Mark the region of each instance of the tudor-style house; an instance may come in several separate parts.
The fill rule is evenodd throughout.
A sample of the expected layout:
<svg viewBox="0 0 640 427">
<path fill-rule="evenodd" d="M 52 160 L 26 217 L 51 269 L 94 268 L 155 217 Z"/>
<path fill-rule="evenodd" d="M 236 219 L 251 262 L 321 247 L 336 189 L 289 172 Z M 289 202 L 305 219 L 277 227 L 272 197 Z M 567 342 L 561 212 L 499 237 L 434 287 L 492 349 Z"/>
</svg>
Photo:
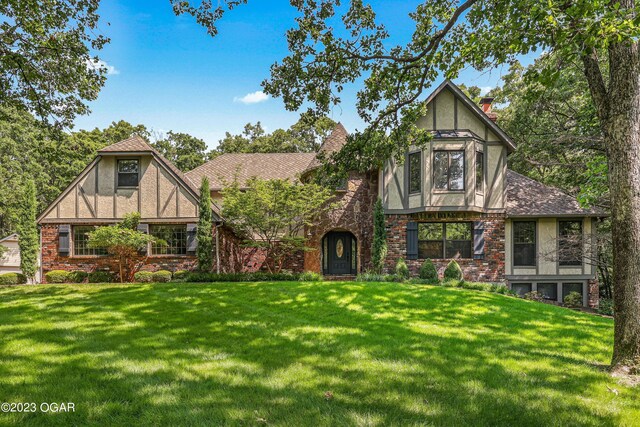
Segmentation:
<svg viewBox="0 0 640 427">
<path fill-rule="evenodd" d="M 592 231 L 602 212 L 582 208 L 573 197 L 507 169 L 507 157 L 517 146 L 497 124 L 488 97 L 477 106 L 453 82 L 445 81 L 426 100 L 428 113 L 417 125 L 433 132 L 433 138 L 426 147 L 409 149 L 403 162 L 387 161 L 382 169 L 350 174 L 346 186 L 335 191 L 337 207 L 304 232 L 311 250 L 292 254 L 285 267 L 293 271 L 318 271 L 328 276 L 348 277 L 370 268 L 374 203 L 381 198 L 386 216 L 388 252 L 385 265 L 390 271 L 402 256 L 415 274 L 425 259 L 431 259 L 441 272 L 451 259 L 457 259 L 467 280 L 507 283 L 519 295 L 536 290 L 549 300 L 560 301 L 572 290 L 582 294 L 585 307 L 598 304 L 598 287 L 593 258 Z M 168 241 L 168 247 L 149 247 L 139 260 L 143 269 L 192 269 L 195 265 L 195 231 L 198 215 L 198 188 L 203 177 L 209 177 L 213 201 L 219 201 L 223 183 L 238 179 L 241 185 L 250 177 L 307 180 L 320 164 L 315 153 L 224 154 L 193 170 L 183 174 L 141 138 L 134 137 L 105 148 L 38 219 L 42 232 L 42 272 L 56 269 L 115 270 L 115 260 L 86 246 L 86 232 L 96 226 L 115 223 L 130 211 L 141 212 L 140 229 Z M 259 250 L 243 247 L 214 204 L 216 268 L 221 271 L 255 271 L 263 268 L 264 256 Z M 319 148 L 325 154 L 340 150 L 349 135 L 340 124 Z"/>
</svg>

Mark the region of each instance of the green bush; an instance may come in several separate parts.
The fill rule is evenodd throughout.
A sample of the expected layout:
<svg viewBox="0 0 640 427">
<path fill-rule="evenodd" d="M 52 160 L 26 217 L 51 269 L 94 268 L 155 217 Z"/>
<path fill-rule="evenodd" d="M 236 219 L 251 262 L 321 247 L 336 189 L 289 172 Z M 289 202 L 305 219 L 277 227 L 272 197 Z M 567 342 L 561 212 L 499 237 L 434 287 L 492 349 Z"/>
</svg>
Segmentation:
<svg viewBox="0 0 640 427">
<path fill-rule="evenodd" d="M 153 282 L 163 283 L 170 282 L 172 278 L 172 274 L 170 271 L 166 270 L 161 270 L 154 272 L 152 275 Z"/>
<path fill-rule="evenodd" d="M 26 284 L 27 280 L 26 276 L 20 273 L 11 272 L 13 273 L 8 273 L 0 274 L 0 285 L 11 285 Z"/>
<path fill-rule="evenodd" d="M 301 276 L 300 274 L 286 272 L 276 273 L 265 273 L 261 272 L 251 273 L 212 273 L 192 272 L 187 275 L 187 282 L 205 283 L 208 282 L 245 282 L 268 281 L 298 281 Z"/>
<path fill-rule="evenodd" d="M 45 276 L 47 283 L 57 284 L 64 283 L 68 283 L 69 279 L 69 272 L 64 270 L 53 270 L 46 273 Z"/>
<path fill-rule="evenodd" d="M 431 259 L 426 259 L 422 264 L 419 271 L 419 278 L 427 281 L 434 282 L 438 282 L 439 279 L 437 271 Z"/>
<path fill-rule="evenodd" d="M 410 272 L 408 267 L 406 263 L 403 258 L 399 258 L 396 264 L 395 268 L 395 272 L 396 276 L 402 279 L 408 279 L 410 275 Z"/>
<path fill-rule="evenodd" d="M 575 307 L 573 308 L 581 307 L 582 305 L 582 296 L 580 293 L 573 291 L 564 297 L 564 304 L 569 307 Z"/>
<path fill-rule="evenodd" d="M 312 282 L 318 282 L 323 280 L 323 276 L 320 274 L 315 272 L 307 271 L 303 273 L 299 276 L 299 281 Z"/>
<path fill-rule="evenodd" d="M 463 280 L 463 274 L 461 269 L 459 265 L 455 260 L 451 260 L 448 264 L 444 272 L 444 280 Z"/>
<path fill-rule="evenodd" d="M 114 279 L 113 275 L 110 273 L 106 271 L 102 271 L 98 270 L 99 271 L 94 271 L 89 273 L 88 276 L 88 282 L 91 283 L 111 283 Z"/>
<path fill-rule="evenodd" d="M 605 315 L 613 316 L 614 314 L 614 309 L 613 300 L 604 298 L 600 300 L 600 301 L 598 309 L 598 313 Z"/>
<path fill-rule="evenodd" d="M 544 296 L 540 293 L 536 291 L 533 291 L 525 293 L 524 298 L 525 299 L 533 301 L 542 302 L 544 301 Z"/>
<path fill-rule="evenodd" d="M 142 283 L 149 283 L 154 281 L 153 274 L 153 272 L 147 271 L 139 271 L 134 274 L 134 278 L 135 282 Z"/>
<path fill-rule="evenodd" d="M 88 275 L 88 273 L 84 271 L 79 270 L 75 270 L 68 273 L 68 281 L 71 283 L 82 283 L 87 279 Z"/>
<path fill-rule="evenodd" d="M 173 273 L 172 281 L 175 282 L 185 282 L 187 279 L 190 272 L 186 270 L 178 270 Z"/>
</svg>

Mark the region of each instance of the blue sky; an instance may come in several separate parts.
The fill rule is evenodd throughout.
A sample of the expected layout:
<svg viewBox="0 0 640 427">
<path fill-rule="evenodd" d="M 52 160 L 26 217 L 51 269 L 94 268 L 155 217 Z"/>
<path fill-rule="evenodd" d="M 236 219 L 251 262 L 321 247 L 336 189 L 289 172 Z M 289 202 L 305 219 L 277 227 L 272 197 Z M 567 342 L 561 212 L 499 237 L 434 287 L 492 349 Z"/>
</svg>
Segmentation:
<svg viewBox="0 0 640 427">
<path fill-rule="evenodd" d="M 204 139 L 212 149 L 227 130 L 238 134 L 246 123 L 260 121 L 269 130 L 288 127 L 298 119 L 298 113 L 286 111 L 280 99 L 269 99 L 258 102 L 241 102 L 260 100 L 260 83 L 269 76 L 269 66 L 288 54 L 284 32 L 292 26 L 296 13 L 287 0 L 250 0 L 248 4 L 228 13 L 219 24 L 219 34 L 213 39 L 189 16 L 175 16 L 168 0 L 103 0 L 100 9 L 102 32 L 112 40 L 98 55 L 111 69 L 106 84 L 96 101 L 90 103 L 92 114 L 77 118 L 75 129 L 89 129 L 108 126 L 111 122 L 123 119 L 135 124 L 141 123 L 157 132 L 175 131 L 188 133 Z M 373 0 L 374 8 L 391 33 L 393 43 L 403 43 L 410 35 L 412 27 L 408 14 L 418 3 L 414 0 Z M 355 88 L 349 88 L 340 107 L 333 110 L 332 118 L 343 123 L 349 131 L 365 127 L 354 110 Z M 496 85 L 505 69 L 482 73 L 466 69 L 455 82 L 489 88 Z"/>
</svg>

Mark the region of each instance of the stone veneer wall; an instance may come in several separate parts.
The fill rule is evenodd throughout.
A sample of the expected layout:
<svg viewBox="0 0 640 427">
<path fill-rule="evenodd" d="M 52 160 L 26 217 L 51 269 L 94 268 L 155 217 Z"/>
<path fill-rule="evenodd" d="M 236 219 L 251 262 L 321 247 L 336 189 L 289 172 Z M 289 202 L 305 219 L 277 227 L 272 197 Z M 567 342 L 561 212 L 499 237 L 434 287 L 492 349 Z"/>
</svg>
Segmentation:
<svg viewBox="0 0 640 427">
<path fill-rule="evenodd" d="M 304 270 L 322 273 L 322 239 L 328 231 L 347 231 L 352 233 L 357 241 L 357 271 L 363 271 L 371 267 L 371 249 L 373 234 L 373 213 L 378 194 L 378 172 L 358 173 L 354 172 L 349 175 L 346 191 L 337 192 L 333 202 L 337 203 L 337 207 L 318 220 L 316 225 L 306 228 L 305 233 L 307 240 L 307 246 L 313 249 L 304 253 Z"/>
<path fill-rule="evenodd" d="M 388 272 L 393 272 L 396 263 L 399 258 L 404 258 L 412 274 L 416 276 L 424 259 L 408 260 L 406 256 L 406 231 L 407 223 L 411 221 L 421 222 L 435 222 L 482 221 L 484 225 L 484 259 L 456 259 L 462 270 L 465 281 L 505 282 L 505 214 L 493 214 L 469 213 L 461 214 L 449 213 L 442 215 L 435 213 L 421 213 L 409 215 L 387 215 L 386 220 L 388 252 L 385 262 L 385 267 Z M 450 259 L 432 259 L 441 278 Z"/>
<path fill-rule="evenodd" d="M 588 280 L 587 284 L 587 288 L 589 293 L 588 298 L 588 303 L 589 307 L 596 309 L 599 307 L 599 292 L 600 292 L 598 279 L 596 278 L 594 279 Z"/>
</svg>

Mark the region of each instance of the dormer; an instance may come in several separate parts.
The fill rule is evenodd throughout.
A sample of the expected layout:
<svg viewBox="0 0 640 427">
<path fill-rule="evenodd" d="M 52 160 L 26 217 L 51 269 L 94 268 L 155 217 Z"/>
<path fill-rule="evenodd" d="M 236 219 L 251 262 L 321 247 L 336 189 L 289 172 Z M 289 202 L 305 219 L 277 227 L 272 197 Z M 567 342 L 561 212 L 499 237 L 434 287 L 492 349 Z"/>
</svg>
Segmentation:
<svg viewBox="0 0 640 427">
<path fill-rule="evenodd" d="M 452 81 L 446 80 L 426 100 L 427 114 L 418 121 L 417 125 L 432 132 L 433 138 L 425 148 L 411 147 L 405 155 L 404 162 L 387 161 L 381 174 L 383 205 L 386 213 L 411 213 L 441 211 L 504 212 L 505 208 L 507 157 L 515 148 L 513 141 L 495 122 L 495 114 L 491 110 L 491 98 L 483 97 L 482 108 L 471 100 Z"/>
</svg>

